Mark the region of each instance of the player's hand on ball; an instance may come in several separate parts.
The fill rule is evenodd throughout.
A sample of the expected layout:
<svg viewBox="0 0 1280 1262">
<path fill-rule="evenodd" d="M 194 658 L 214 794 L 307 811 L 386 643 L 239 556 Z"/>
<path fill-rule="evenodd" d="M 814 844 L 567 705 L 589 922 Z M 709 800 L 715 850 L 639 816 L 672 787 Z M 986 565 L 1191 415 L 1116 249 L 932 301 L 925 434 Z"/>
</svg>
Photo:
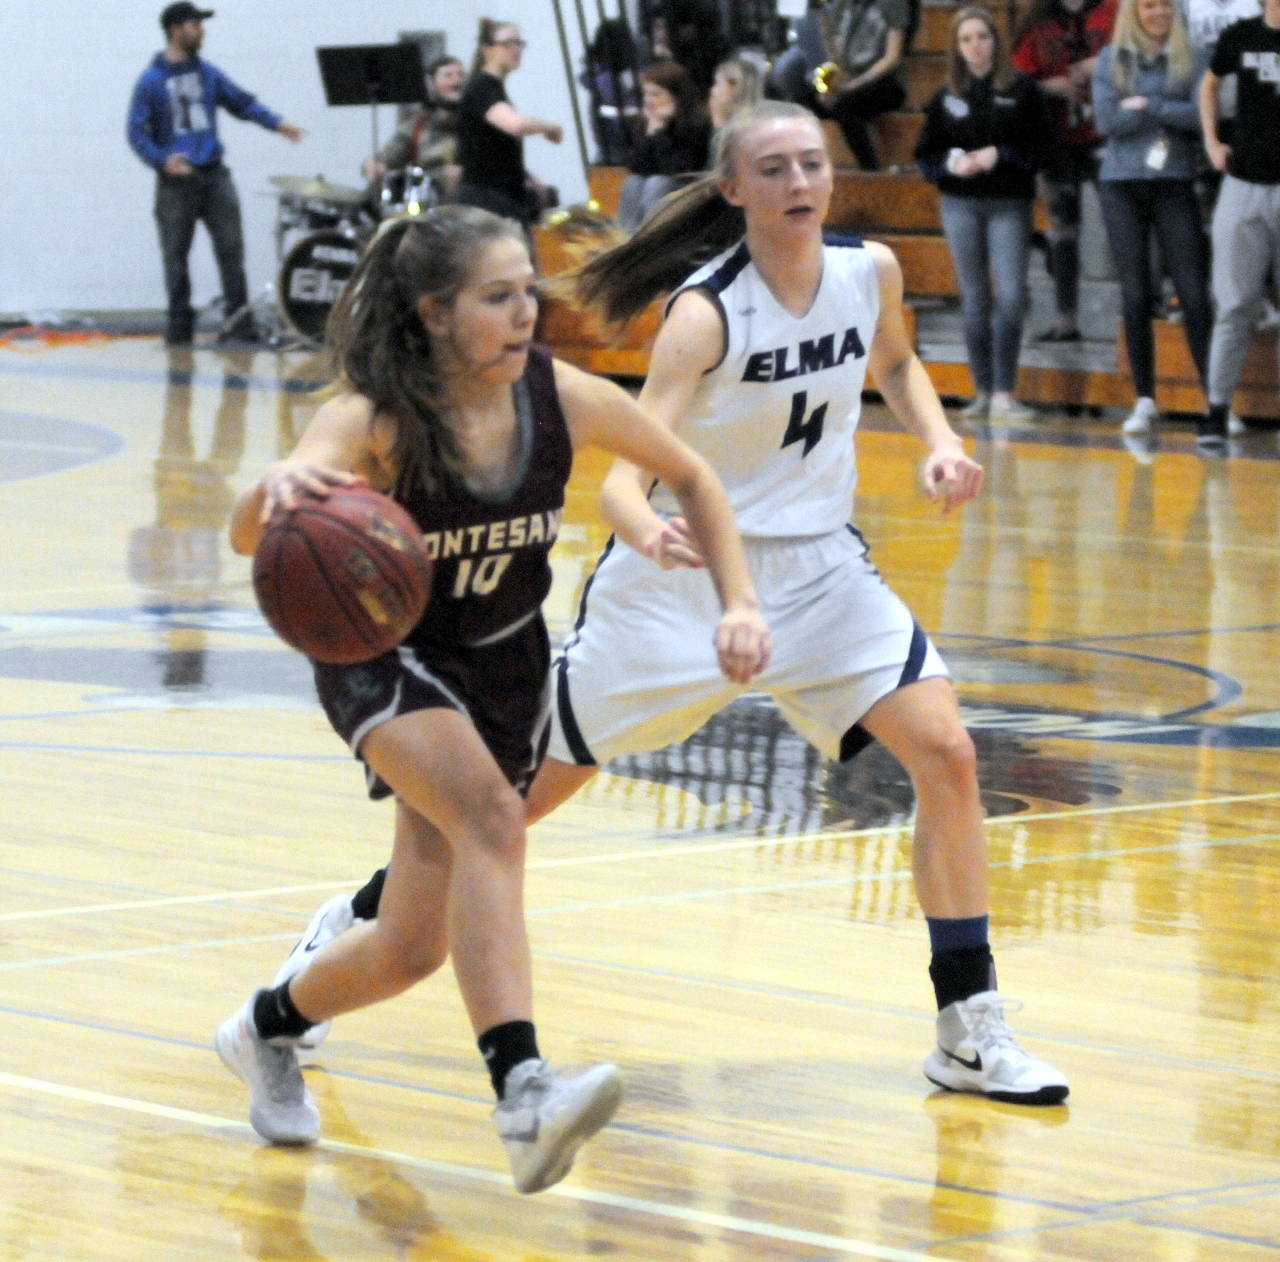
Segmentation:
<svg viewBox="0 0 1280 1262">
<path fill-rule="evenodd" d="M 758 610 L 753 608 L 728 609 L 721 618 L 714 639 L 720 667 L 726 678 L 735 683 L 746 684 L 762 672 L 767 666 L 771 656 L 771 635 L 767 624 Z"/>
<path fill-rule="evenodd" d="M 263 502 L 260 520 L 265 524 L 277 509 L 292 511 L 305 497 L 325 498 L 332 488 L 364 485 L 364 479 L 353 473 L 320 466 L 285 461 L 271 468 L 262 480 Z"/>
<path fill-rule="evenodd" d="M 960 446 L 945 446 L 932 452 L 926 457 L 922 470 L 922 479 L 926 494 L 934 501 L 941 500 L 944 513 L 974 498 L 982 488 L 984 471 L 981 465 L 966 454 Z"/>
<path fill-rule="evenodd" d="M 646 548 L 646 555 L 663 569 L 668 570 L 680 567 L 691 568 L 704 568 L 705 562 L 683 517 L 674 517 L 663 524 L 662 530 Z"/>
</svg>

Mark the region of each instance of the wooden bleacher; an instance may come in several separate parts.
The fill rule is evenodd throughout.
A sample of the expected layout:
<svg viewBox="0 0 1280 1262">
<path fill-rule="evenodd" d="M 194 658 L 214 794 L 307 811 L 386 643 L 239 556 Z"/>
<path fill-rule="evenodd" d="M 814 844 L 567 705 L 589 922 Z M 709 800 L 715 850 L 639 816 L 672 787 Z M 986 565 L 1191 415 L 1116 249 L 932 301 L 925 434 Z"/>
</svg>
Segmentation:
<svg viewBox="0 0 1280 1262">
<path fill-rule="evenodd" d="M 1163 412 L 1199 412 L 1205 404 L 1199 378 L 1188 348 L 1183 325 L 1165 320 L 1155 321 L 1156 383 L 1156 402 Z M 1277 396 L 1280 392 L 1280 332 L 1270 329 L 1256 331 L 1241 371 L 1232 407 L 1242 417 L 1275 418 Z M 1127 385 L 1129 399 L 1132 395 L 1123 323 L 1117 322 L 1116 372 Z"/>
<path fill-rule="evenodd" d="M 893 249 L 902 267 L 909 320 L 914 335 L 914 303 L 952 302 L 959 295 L 955 272 L 941 228 L 938 190 L 914 170 L 914 151 L 923 121 L 921 109 L 945 79 L 948 36 L 956 5 L 925 2 L 907 66 L 907 108 L 870 120 L 870 133 L 882 171 L 860 171 L 836 123 L 825 119 L 823 126 L 835 169 L 835 185 L 827 226 L 883 242 Z M 622 376 L 643 376 L 658 323 L 658 303 L 630 327 L 619 344 L 610 343 L 597 323 L 552 298 L 545 306 L 541 335 L 563 357 L 587 369 Z M 1030 403 L 1126 407 L 1133 401 L 1121 336 L 1115 366 L 1100 370 L 1045 364 L 1021 366 L 1018 395 Z M 1180 328 L 1161 322 L 1157 324 L 1157 402 L 1167 411 L 1198 411 L 1204 404 Z M 1248 362 L 1235 406 L 1242 415 L 1273 415 L 1276 392 L 1276 356 L 1274 344 L 1260 335 Z M 969 395 L 973 386 L 962 348 L 954 362 L 929 361 L 925 366 L 940 393 L 948 396 Z M 590 197 L 603 213 L 615 216 L 625 167 L 592 167 L 589 173 Z M 535 248 L 542 273 L 555 274 L 570 262 L 559 233 L 535 228 Z M 1015 23 L 1015 7 L 990 6 L 1006 35 Z M 1043 233 L 1048 227 L 1044 205 L 1037 200 L 1034 226 Z"/>
</svg>

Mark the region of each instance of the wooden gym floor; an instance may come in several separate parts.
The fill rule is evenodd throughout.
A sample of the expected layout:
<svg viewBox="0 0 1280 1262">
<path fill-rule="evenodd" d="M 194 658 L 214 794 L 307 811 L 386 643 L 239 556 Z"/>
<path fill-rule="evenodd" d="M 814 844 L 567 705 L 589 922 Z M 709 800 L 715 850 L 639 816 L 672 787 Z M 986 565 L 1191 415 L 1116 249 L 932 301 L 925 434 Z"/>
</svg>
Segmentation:
<svg viewBox="0 0 1280 1262">
<path fill-rule="evenodd" d="M 858 518 L 882 570 L 948 655 L 983 764 L 1001 989 L 1026 1002 L 1014 1023 L 1025 1044 L 1068 1072 L 1069 1106 L 1031 1111 L 933 1091 L 918 1068 L 933 1039 L 925 935 L 909 882 L 909 794 L 896 767 L 874 748 L 847 768 L 826 764 L 787 732 L 767 703 L 748 697 L 682 748 L 624 762 L 533 833 L 528 896 L 544 1048 L 557 1063 L 614 1058 L 628 1083 L 623 1108 L 561 1187 L 532 1199 L 515 1195 L 487 1115 L 492 1101 L 450 975 L 398 1000 L 341 1020 L 306 1072 L 324 1113 L 325 1139 L 310 1152 L 264 1148 L 246 1124 L 244 1094 L 210 1050 L 212 1029 L 273 971 L 320 900 L 359 883 L 387 854 L 391 813 L 364 800 L 361 779 L 312 700 L 305 663 L 273 640 L 254 610 L 246 562 L 229 554 L 222 533 L 232 494 L 284 450 L 313 405 L 303 391 L 318 369 L 298 354 L 165 351 L 149 338 L 0 349 L 0 864 L 0 1256 L 16 1259 L 451 1259 L 548 1260 L 1124 1259 L 1232 1262 L 1280 1255 L 1280 833 L 1279 448 L 1275 431 L 1254 431 L 1217 461 L 1196 457 L 1189 430 L 1170 428 L 1154 453 L 1124 449 L 1117 423 L 1044 413 L 1017 429 L 969 431 L 990 478 L 982 502 L 942 519 L 914 491 L 915 449 L 868 406 Z M 603 534 L 592 507 L 599 462 L 581 464 L 548 611 L 560 634 Z"/>
</svg>

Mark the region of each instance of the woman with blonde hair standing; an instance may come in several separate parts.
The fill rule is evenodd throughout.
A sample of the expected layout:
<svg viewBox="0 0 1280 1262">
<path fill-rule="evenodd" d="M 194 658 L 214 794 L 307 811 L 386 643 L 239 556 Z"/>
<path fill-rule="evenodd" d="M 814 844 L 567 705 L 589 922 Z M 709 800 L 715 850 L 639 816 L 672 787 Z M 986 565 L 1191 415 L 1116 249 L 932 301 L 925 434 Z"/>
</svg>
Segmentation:
<svg viewBox="0 0 1280 1262">
<path fill-rule="evenodd" d="M 1002 37 L 989 10 L 974 6 L 962 8 L 953 19 L 949 38 L 948 79 L 928 105 L 915 156 L 922 174 L 940 188 L 943 225 L 959 281 L 966 345 L 976 395 L 965 411 L 966 416 L 999 420 L 1025 419 L 1031 412 L 1014 397 L 1027 299 L 1027 272 L 1038 154 L 1049 128 L 1048 114 L 1038 84 L 1011 67 Z"/>
<path fill-rule="evenodd" d="M 1198 90 L 1205 66 L 1191 48 L 1181 17 L 1172 0 L 1121 0 L 1111 43 L 1102 50 L 1094 71 L 1093 93 L 1098 131 L 1106 138 L 1098 180 L 1104 222 L 1121 288 L 1127 353 L 1137 402 L 1122 427 L 1125 433 L 1146 433 L 1160 417 L 1154 398 L 1155 374 L 1152 316 L 1155 295 L 1150 267 L 1151 244 L 1155 239 L 1183 310 L 1185 337 L 1202 383 L 1206 383 L 1213 319 L 1208 290 L 1208 252 L 1194 180 L 1198 169 L 1200 136 Z"/>
</svg>

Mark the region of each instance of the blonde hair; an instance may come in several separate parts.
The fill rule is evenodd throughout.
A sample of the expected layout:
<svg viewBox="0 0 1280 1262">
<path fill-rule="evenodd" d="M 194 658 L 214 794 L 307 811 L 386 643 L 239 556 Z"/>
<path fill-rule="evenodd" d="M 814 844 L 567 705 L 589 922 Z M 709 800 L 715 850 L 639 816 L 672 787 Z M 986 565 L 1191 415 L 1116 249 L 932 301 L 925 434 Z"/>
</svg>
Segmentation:
<svg viewBox="0 0 1280 1262">
<path fill-rule="evenodd" d="M 743 134 L 756 124 L 778 120 L 803 119 L 813 123 L 817 134 L 823 136 L 817 119 L 809 110 L 789 102 L 767 100 L 734 112 L 716 135 L 710 173 L 664 199 L 655 213 L 628 240 L 592 258 L 566 277 L 578 302 L 599 307 L 609 322 L 625 322 L 640 313 L 653 299 L 676 288 L 694 269 L 743 238 L 746 228 L 743 210 L 726 202 L 718 186 L 735 175 L 735 154 Z"/>
<path fill-rule="evenodd" d="M 1014 71 L 1010 62 L 1008 48 L 991 12 L 984 7 L 971 5 L 958 10 L 951 23 L 948 39 L 947 70 L 947 88 L 954 96 L 964 96 L 973 82 L 973 75 L 959 49 L 959 31 L 963 23 L 972 20 L 982 21 L 993 37 L 992 84 L 1000 91 L 1006 90 L 1013 81 Z"/>
<path fill-rule="evenodd" d="M 1111 77 L 1116 89 L 1123 93 L 1131 90 L 1138 58 L 1146 54 L 1146 37 L 1139 22 L 1137 10 L 1138 0 L 1121 0 L 1113 29 Z M 1190 83 L 1194 73 L 1194 55 L 1178 5 L 1171 0 L 1173 11 L 1171 28 L 1162 50 L 1167 55 L 1167 81 L 1170 86 L 1185 87 Z"/>
<path fill-rule="evenodd" d="M 736 83 L 737 94 L 726 116 L 724 121 L 740 110 L 756 105 L 763 99 L 764 89 L 763 76 L 759 67 L 754 61 L 744 57 L 731 57 L 720 62 L 714 70 L 717 75 L 723 75 L 730 83 Z"/>
</svg>

